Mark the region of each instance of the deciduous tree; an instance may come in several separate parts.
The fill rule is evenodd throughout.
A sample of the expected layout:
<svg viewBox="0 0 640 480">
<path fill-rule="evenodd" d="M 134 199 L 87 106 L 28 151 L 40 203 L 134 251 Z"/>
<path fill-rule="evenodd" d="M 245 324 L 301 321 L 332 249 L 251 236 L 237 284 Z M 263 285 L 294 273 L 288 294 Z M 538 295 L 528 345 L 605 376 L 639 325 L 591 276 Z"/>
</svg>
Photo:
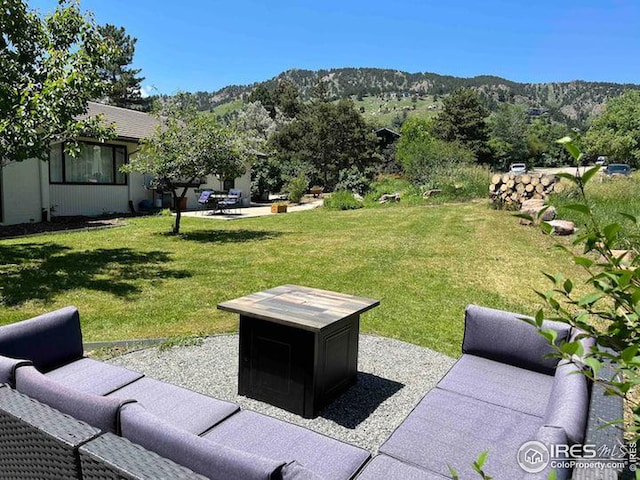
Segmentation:
<svg viewBox="0 0 640 480">
<path fill-rule="evenodd" d="M 513 162 L 525 162 L 528 156 L 526 139 L 528 126 L 527 121 L 527 117 L 523 107 L 515 105 L 505 104 L 501 104 L 497 111 L 492 114 L 487 120 L 491 134 L 489 142 L 493 155 L 495 165 L 506 170 L 509 164 Z"/>
<path fill-rule="evenodd" d="M 605 112 L 598 117 L 594 119 L 584 138 L 587 149 L 593 153 L 608 156 L 610 161 L 629 163 L 635 167 L 640 166 L 640 90 L 629 90 L 620 96 L 607 102 Z"/>
<path fill-rule="evenodd" d="M 99 118 L 76 120 L 80 116 L 87 113 L 89 100 L 102 97 L 107 86 L 98 73 L 112 61 L 115 52 L 104 39 L 90 15 L 81 13 L 78 1 L 62 1 L 53 13 L 43 18 L 37 12 L 30 10 L 24 0 L 5 0 L 0 11 L 0 167 L 9 161 L 21 161 L 31 158 L 48 159 L 49 143 L 65 139 L 70 150 L 79 148 L 72 140 L 81 135 L 104 139 L 114 134 L 113 129 L 101 123 Z"/>
<path fill-rule="evenodd" d="M 403 124 L 402 135 L 397 145 L 396 158 L 412 182 L 421 185 L 429 185 L 434 177 L 444 171 L 449 171 L 458 166 L 472 163 L 474 159 L 474 153 L 458 142 L 447 142 L 436 137 L 432 131 L 434 121 L 417 118 L 410 118 Z"/>
<path fill-rule="evenodd" d="M 251 157 L 237 132 L 218 123 L 214 116 L 209 114 L 201 115 L 192 112 L 173 112 L 163 119 L 163 124 L 159 126 L 152 137 L 144 141 L 140 152 L 131 158 L 125 169 L 131 171 L 154 175 L 156 186 L 171 191 L 176 209 L 176 215 L 173 233 L 179 233 L 181 217 L 181 199 L 185 198 L 189 185 L 193 185 L 197 180 L 208 175 L 215 175 L 222 179 L 235 178 L 246 172 Z"/>
</svg>

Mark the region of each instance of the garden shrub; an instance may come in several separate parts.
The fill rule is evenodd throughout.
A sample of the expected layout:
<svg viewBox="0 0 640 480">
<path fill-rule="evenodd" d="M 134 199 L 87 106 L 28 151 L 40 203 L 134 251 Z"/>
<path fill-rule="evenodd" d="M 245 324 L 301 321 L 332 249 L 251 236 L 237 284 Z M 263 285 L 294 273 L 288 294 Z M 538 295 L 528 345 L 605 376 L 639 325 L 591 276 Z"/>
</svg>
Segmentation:
<svg viewBox="0 0 640 480">
<path fill-rule="evenodd" d="M 605 178 L 598 173 L 585 187 L 585 191 L 589 199 L 590 205 L 598 205 L 592 212 L 599 225 L 606 225 L 618 222 L 624 221 L 624 216 L 620 212 L 640 217 L 640 178 L 638 174 L 628 177 Z M 557 209 L 559 217 L 565 219 L 573 221 L 578 227 L 588 224 L 590 220 L 588 215 L 571 207 L 575 203 L 582 200 L 580 189 L 574 185 L 570 188 L 566 188 L 560 193 L 555 193 L 550 196 L 549 203 Z M 626 228 L 620 231 L 617 239 L 616 248 L 628 248 L 629 244 L 640 238 L 640 224 L 626 224 Z M 570 185 L 567 181 L 563 180 L 563 185 Z"/>
<path fill-rule="evenodd" d="M 303 197 L 307 190 L 309 185 L 309 179 L 304 173 L 300 173 L 298 176 L 290 180 L 286 185 L 285 190 L 288 196 L 288 200 L 294 203 L 299 203 Z"/>
<path fill-rule="evenodd" d="M 387 194 L 400 193 L 401 203 L 405 205 L 413 205 L 423 202 L 421 189 L 407 180 L 394 175 L 379 176 L 377 181 L 372 183 L 369 192 L 365 197 L 364 204 L 367 207 L 379 206 L 378 200 L 382 195 Z"/>
<path fill-rule="evenodd" d="M 455 200 L 460 201 L 487 197 L 488 191 L 490 173 L 487 167 L 475 165 L 465 165 L 444 169 L 439 169 L 434 172 L 431 183 L 427 185 L 427 189 L 433 188 L 441 190 L 441 194 L 432 198 L 436 200 L 448 201 Z"/>
<path fill-rule="evenodd" d="M 339 172 L 339 180 L 335 187 L 335 191 L 344 190 L 363 195 L 369 190 L 372 177 L 373 177 L 373 170 L 369 169 L 365 171 L 362 171 L 355 167 L 352 167 L 348 169 L 344 169 Z"/>
<path fill-rule="evenodd" d="M 351 192 L 344 190 L 339 190 L 328 196 L 324 200 L 324 205 L 327 209 L 336 210 L 349 210 L 361 208 L 363 206 L 361 202 L 357 200 Z"/>
</svg>

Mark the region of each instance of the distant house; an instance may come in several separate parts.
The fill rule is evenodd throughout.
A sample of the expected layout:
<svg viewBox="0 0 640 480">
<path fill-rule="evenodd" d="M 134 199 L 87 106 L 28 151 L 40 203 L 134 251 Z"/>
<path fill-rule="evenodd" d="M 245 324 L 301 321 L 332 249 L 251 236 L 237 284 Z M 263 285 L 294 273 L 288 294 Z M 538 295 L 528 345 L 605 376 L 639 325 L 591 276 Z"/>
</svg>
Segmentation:
<svg viewBox="0 0 640 480">
<path fill-rule="evenodd" d="M 377 130 L 375 132 L 377 136 L 380 149 L 383 150 L 396 141 L 402 136 L 399 133 L 389 128 L 385 127 Z"/>
<path fill-rule="evenodd" d="M 106 142 L 99 142 L 91 138 L 82 138 L 79 157 L 71 157 L 65 154 L 63 142 L 52 144 L 48 162 L 33 159 L 20 162 L 11 162 L 0 170 L 0 224 L 5 225 L 42 221 L 54 216 L 95 216 L 114 213 L 126 213 L 137 209 L 141 201 L 147 200 L 153 204 L 169 207 L 170 199 L 149 188 L 152 178 L 138 173 L 124 174 L 118 169 L 140 150 L 140 140 L 153 134 L 159 120 L 151 115 L 137 111 L 90 102 L 87 117 L 102 114 L 106 121 L 115 125 L 117 138 Z M 187 208 L 196 208 L 200 189 L 228 190 L 234 188 L 243 191 L 242 195 L 248 203 L 250 194 L 250 172 L 232 181 L 223 181 L 213 176 L 207 177 L 200 187 L 192 187 L 187 196 Z"/>
</svg>

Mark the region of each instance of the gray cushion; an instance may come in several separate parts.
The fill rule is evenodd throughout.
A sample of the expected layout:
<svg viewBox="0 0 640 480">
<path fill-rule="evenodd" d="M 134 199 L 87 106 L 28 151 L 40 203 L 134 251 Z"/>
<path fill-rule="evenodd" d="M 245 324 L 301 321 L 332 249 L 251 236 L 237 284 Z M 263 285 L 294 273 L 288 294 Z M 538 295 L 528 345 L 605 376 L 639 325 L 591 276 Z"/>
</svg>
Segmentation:
<svg viewBox="0 0 640 480">
<path fill-rule="evenodd" d="M 558 427 L 543 426 L 536 432 L 535 440 L 541 442 L 549 448 L 552 445 L 567 445 L 567 438 L 563 429 Z M 543 471 L 536 474 L 529 474 L 523 478 L 529 480 L 547 480 L 550 472 L 553 470 L 549 464 Z M 569 479 L 571 475 L 571 470 L 562 468 L 564 469 L 556 469 L 557 480 L 565 480 Z"/>
<path fill-rule="evenodd" d="M 149 412 L 139 404 L 135 403 L 124 406 L 121 413 L 122 436 L 127 439 L 193 470 L 214 480 L 270 480 L 278 475 L 286 462 L 276 459 L 261 456 L 210 441 L 168 424 Z"/>
<path fill-rule="evenodd" d="M 569 441 L 573 443 L 581 443 L 584 438 L 588 413 L 589 401 L 589 392 L 587 379 L 581 372 L 580 368 L 574 364 L 563 360 L 558 366 L 554 379 L 553 386 L 544 418 L 545 425 L 563 428 Z"/>
<path fill-rule="evenodd" d="M 481 357 L 464 354 L 438 384 L 439 388 L 455 392 L 498 405 L 540 417 L 544 416 L 546 407 L 553 383 L 552 376 L 498 362 Z"/>
<path fill-rule="evenodd" d="M 282 480 L 324 480 L 324 479 L 302 465 L 298 462 L 294 461 L 287 464 L 282 468 L 280 473 Z"/>
<path fill-rule="evenodd" d="M 15 387 L 15 371 L 18 367 L 27 365 L 31 365 L 31 362 L 7 357 L 0 355 L 0 384 L 7 384 L 11 386 L 11 387 Z"/>
<path fill-rule="evenodd" d="M 411 413 L 381 447 L 380 452 L 398 459 L 431 471 L 447 476 L 449 472 L 448 465 L 456 469 L 462 479 L 473 478 L 477 476 L 472 469 L 472 464 L 484 450 L 490 450 L 485 471 L 496 478 L 505 479 L 520 478 L 523 472 L 516 460 L 516 453 L 523 443 L 533 438 L 542 421 L 537 417 L 480 401 L 460 394 L 435 388 L 426 395 Z"/>
<path fill-rule="evenodd" d="M 466 310 L 465 317 L 465 326 L 462 352 L 487 358 L 519 367 L 552 375 L 558 361 L 557 358 L 549 357 L 553 352 L 548 340 L 538 333 L 537 328 L 525 322 L 522 315 L 473 305 L 469 305 Z M 565 324 L 557 322 L 545 321 L 542 328 L 554 328 L 558 333 L 557 343 L 567 339 L 571 328 Z"/>
<path fill-rule="evenodd" d="M 106 432 L 119 433 L 118 422 L 120 408 L 126 401 L 114 398 L 110 398 L 84 393 L 61 385 L 44 375 L 32 366 L 24 366 L 16 369 L 16 389 L 21 392 L 33 398 L 54 408 L 92 425 Z"/>
<path fill-rule="evenodd" d="M 378 455 L 370 461 L 356 478 L 358 480 L 389 480 L 393 479 L 412 480 L 442 480 L 451 477 L 447 477 L 417 467 L 400 461 L 386 455 Z"/>
<path fill-rule="evenodd" d="M 198 435 L 202 433 L 239 410 L 238 406 L 232 403 L 220 400 L 177 386 L 154 379 L 145 377 L 127 385 L 109 394 L 108 396 L 125 399 L 134 399 L 144 406 L 149 412 L 177 427 Z"/>
<path fill-rule="evenodd" d="M 67 363 L 82 357 L 83 353 L 82 338 L 78 310 L 74 307 L 67 307 L 34 318 L 0 327 L 0 355 L 20 359 L 30 360 L 40 371 L 45 371 Z"/>
<path fill-rule="evenodd" d="M 58 383 L 67 387 L 79 390 L 83 392 L 99 395 L 105 395 L 134 381 L 143 377 L 143 374 L 129 370 L 123 367 L 113 365 L 87 358 L 82 358 L 59 368 L 53 370 L 46 373 L 47 376 Z"/>
<path fill-rule="evenodd" d="M 329 479 L 346 479 L 354 475 L 370 456 L 369 452 L 359 448 L 292 424 L 250 411 L 242 411 L 232 416 L 203 435 L 203 437 L 232 448 L 265 457 L 282 459 L 288 462 L 294 460 L 321 477 Z"/>
</svg>

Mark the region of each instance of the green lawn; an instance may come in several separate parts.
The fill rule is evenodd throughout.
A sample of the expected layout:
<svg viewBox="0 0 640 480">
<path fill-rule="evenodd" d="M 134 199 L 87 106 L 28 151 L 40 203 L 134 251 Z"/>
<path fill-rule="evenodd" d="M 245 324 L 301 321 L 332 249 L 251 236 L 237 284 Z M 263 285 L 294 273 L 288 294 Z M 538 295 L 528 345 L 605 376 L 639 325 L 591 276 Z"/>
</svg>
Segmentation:
<svg viewBox="0 0 640 480">
<path fill-rule="evenodd" d="M 80 308 L 85 341 L 162 337 L 234 331 L 237 327 L 237 316 L 215 309 L 218 302 L 282 284 L 293 283 L 381 299 L 381 305 L 362 316 L 362 330 L 415 343 L 452 355 L 460 353 L 464 307 L 470 302 L 532 314 L 540 304 L 532 288 L 545 289 L 549 286 L 540 271 L 579 273 L 566 256 L 552 247 L 554 240 L 533 228 L 522 227 L 509 213 L 490 210 L 484 202 L 453 205 L 431 206 L 408 206 L 350 211 L 328 211 L 324 209 L 227 222 L 184 217 L 182 237 L 167 236 L 172 219 L 163 216 L 130 219 L 127 226 L 103 230 L 47 235 L 0 241 L 0 291 L 4 299 L 0 309 L 0 323 L 8 323 L 72 303 Z"/>
</svg>

